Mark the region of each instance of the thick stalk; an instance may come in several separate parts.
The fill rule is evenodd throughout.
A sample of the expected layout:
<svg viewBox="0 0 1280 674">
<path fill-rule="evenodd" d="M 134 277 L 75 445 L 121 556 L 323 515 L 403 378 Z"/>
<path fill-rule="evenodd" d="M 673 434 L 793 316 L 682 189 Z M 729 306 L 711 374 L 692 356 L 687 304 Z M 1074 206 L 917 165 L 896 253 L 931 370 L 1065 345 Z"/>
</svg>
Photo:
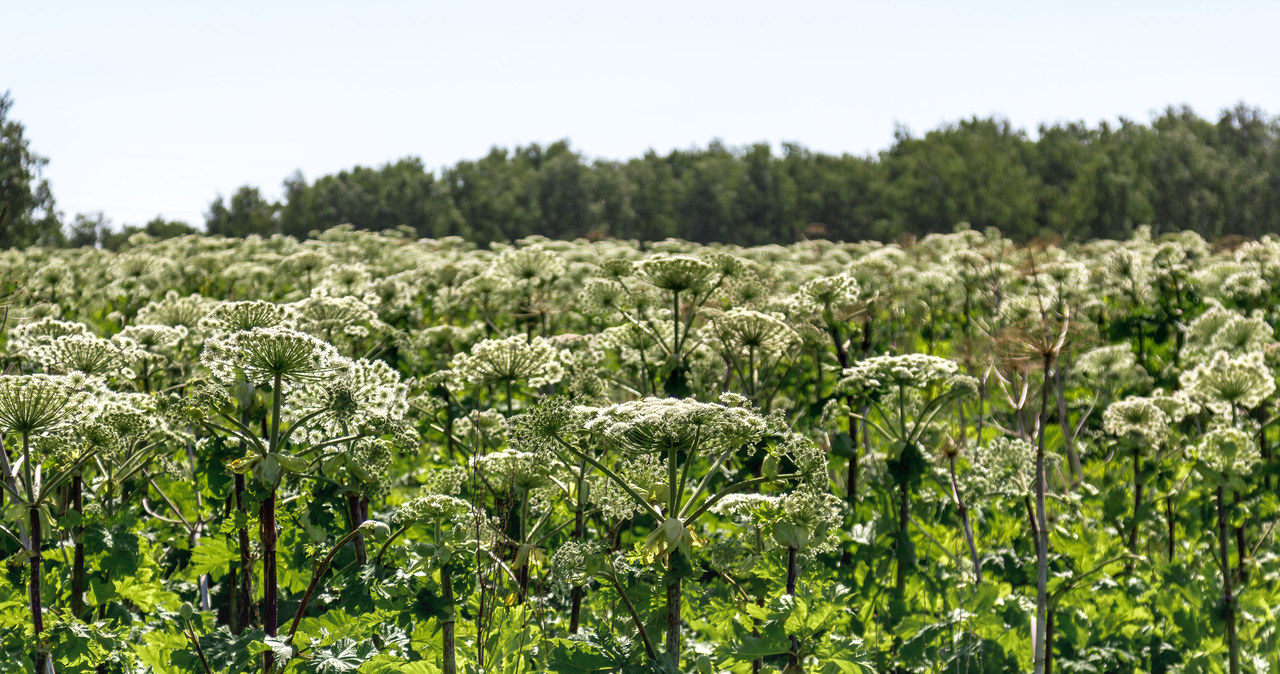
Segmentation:
<svg viewBox="0 0 1280 674">
<path fill-rule="evenodd" d="M 950 484 L 953 500 L 956 505 L 962 521 L 966 540 L 970 553 L 975 575 L 975 585 L 980 585 L 982 581 L 982 571 L 967 507 L 958 490 L 955 467 L 955 455 L 950 455 L 949 460 Z"/>
<path fill-rule="evenodd" d="M 72 531 L 74 543 L 70 607 L 73 618 L 84 619 L 85 563 L 85 551 L 83 539 L 84 528 L 82 523 L 76 525 Z M 71 506 L 76 513 L 83 517 L 83 475 L 78 473 L 72 478 L 71 489 Z"/>
<path fill-rule="evenodd" d="M 252 584 L 254 573 L 254 565 L 248 527 L 237 527 L 236 534 L 239 556 L 238 578 L 233 577 L 233 581 L 238 580 L 238 586 L 233 582 L 236 598 L 234 603 L 235 608 L 231 621 L 231 631 L 238 636 L 251 624 L 253 600 Z M 247 511 L 244 504 L 246 481 L 244 474 L 236 473 L 234 477 L 234 506 L 237 513 L 247 518 Z M 241 409 L 240 418 L 241 424 L 247 428 L 250 421 L 250 404 Z M 241 452 L 248 448 L 241 442 Z"/>
<path fill-rule="evenodd" d="M 1048 420 L 1048 403 L 1051 371 L 1054 357 L 1052 351 L 1045 353 L 1043 360 L 1043 377 L 1038 441 L 1036 451 L 1035 499 L 1038 544 L 1037 549 L 1037 617 L 1033 644 L 1034 670 L 1037 674 L 1044 674 L 1046 661 L 1047 611 L 1047 583 L 1048 579 L 1047 562 L 1046 466 L 1045 461 L 1046 428 Z"/>
<path fill-rule="evenodd" d="M 799 571 L 796 548 L 788 546 L 787 550 L 786 579 L 786 594 L 794 599 Z M 789 635 L 791 649 L 788 655 L 788 666 L 787 671 L 797 671 L 800 665 L 799 656 L 799 641 L 795 635 Z"/>
<path fill-rule="evenodd" d="M 1175 550 L 1175 525 L 1173 503 L 1173 496 L 1169 495 L 1165 500 L 1166 508 L 1167 536 L 1167 554 L 1170 561 L 1173 559 Z"/>
<path fill-rule="evenodd" d="M 1239 648 L 1236 624 L 1236 601 L 1232 585 L 1232 576 L 1228 551 L 1227 537 L 1228 533 L 1227 514 L 1223 487 L 1218 487 L 1216 491 L 1217 503 L 1217 520 L 1219 551 L 1219 561 L 1222 572 L 1223 598 L 1223 614 L 1227 631 L 1229 654 L 1229 674 L 1239 674 Z"/>
<path fill-rule="evenodd" d="M 666 651 L 672 658 L 678 665 L 680 652 L 681 612 L 681 580 L 678 576 L 668 581 L 666 592 Z M 672 555 L 681 554 L 677 552 Z"/>
<path fill-rule="evenodd" d="M 585 473 L 586 463 L 581 462 L 579 472 L 580 477 L 579 483 L 577 507 L 575 511 L 575 522 L 573 534 L 573 540 L 581 540 L 585 532 L 585 521 L 583 509 L 584 505 L 581 486 L 585 482 L 582 478 Z M 569 633 L 574 634 L 578 633 L 583 595 L 583 589 L 581 585 L 575 584 L 572 589 Z"/>
<path fill-rule="evenodd" d="M 909 542 L 909 533 L 908 528 L 910 517 L 909 501 L 910 497 L 910 485 L 908 479 L 904 477 L 900 486 L 899 515 L 899 528 L 893 550 L 895 561 L 895 577 L 894 592 L 889 614 L 889 627 L 894 632 L 890 654 L 896 657 L 903 643 L 901 635 L 896 630 L 903 617 L 905 602 L 906 565 L 904 561 L 907 555 L 906 548 Z"/>
<path fill-rule="evenodd" d="M 359 531 L 360 525 L 365 521 L 362 512 L 359 496 L 355 492 L 346 494 L 349 530 L 355 534 L 353 541 L 358 565 L 363 566 L 367 563 L 367 551 L 363 533 Z"/>
<path fill-rule="evenodd" d="M 260 528 L 259 532 L 263 563 L 263 581 L 262 618 L 264 632 L 270 636 L 276 636 L 278 628 L 278 585 L 276 552 L 277 538 L 275 502 L 276 498 L 275 484 L 269 486 L 268 491 L 260 507 Z M 278 444 L 282 401 L 282 374 L 276 373 L 273 381 L 271 423 L 269 442 L 270 452 L 277 452 L 281 450 Z M 269 650 L 263 653 L 265 674 L 270 674 L 274 664 L 274 653 Z"/>
<path fill-rule="evenodd" d="M 1053 651 L 1052 646 L 1054 638 L 1055 624 L 1055 607 L 1051 605 L 1048 609 L 1046 631 L 1045 674 L 1052 674 L 1053 666 Z"/>
<path fill-rule="evenodd" d="M 527 490 L 521 490 L 520 498 L 521 502 L 518 525 L 518 535 L 516 539 L 518 546 L 522 547 L 528 543 L 525 539 L 528 519 L 529 495 Z M 530 562 L 529 555 L 526 555 L 524 562 L 517 571 L 517 576 L 519 588 L 519 599 L 522 604 L 527 597 L 530 578 Z"/>
<path fill-rule="evenodd" d="M 1073 482 L 1080 480 L 1083 476 L 1083 472 L 1080 457 L 1075 445 L 1065 399 L 1065 378 L 1060 366 L 1055 372 L 1055 383 L 1059 421 Z"/>
<path fill-rule="evenodd" d="M 34 659 L 36 673 L 45 672 L 48 655 L 42 644 L 42 634 L 44 629 L 41 591 L 42 531 L 39 509 L 32 506 L 29 510 L 30 548 L 30 558 L 29 601 L 34 633 L 35 654 Z"/>
<path fill-rule="evenodd" d="M 1237 552 L 1237 567 L 1236 571 L 1237 577 L 1242 585 L 1248 580 L 1249 571 L 1247 563 L 1247 544 L 1245 538 L 1244 523 L 1234 528 Z M 1241 497 L 1239 492 L 1233 492 L 1233 501 L 1234 507 L 1238 510 L 1241 504 Z"/>
<path fill-rule="evenodd" d="M 850 411 L 847 419 L 851 445 L 851 456 L 849 460 L 848 475 L 846 486 L 846 499 L 851 507 L 855 504 L 857 496 L 857 488 L 859 473 L 859 455 L 857 421 L 854 411 L 854 400 L 852 396 L 846 396 L 845 401 Z M 849 356 L 838 329 L 832 321 L 828 321 L 828 328 L 842 372 L 849 367 Z"/>
<path fill-rule="evenodd" d="M 456 626 L 456 617 L 451 576 L 447 565 L 441 569 L 441 587 L 442 599 L 447 607 L 448 615 L 441 623 L 442 637 L 442 674 L 457 674 L 456 657 L 456 638 L 455 634 Z"/>
<path fill-rule="evenodd" d="M 250 625 L 253 600 L 252 582 L 254 574 L 254 563 L 249 535 L 247 527 L 239 527 L 236 533 L 239 551 L 239 574 L 235 617 L 232 623 L 232 632 L 238 635 Z M 246 489 L 245 475 L 236 473 L 234 487 L 235 507 L 238 513 L 248 515 L 243 501 Z"/>
<path fill-rule="evenodd" d="M 1140 482 L 1141 456 L 1139 444 L 1134 443 L 1132 450 L 1133 484 L 1133 510 L 1132 519 L 1128 536 L 1128 548 L 1132 556 L 1126 564 L 1125 575 L 1133 573 L 1136 562 L 1135 560 L 1137 553 L 1137 539 L 1139 524 L 1139 513 L 1142 503 L 1143 488 Z"/>
<path fill-rule="evenodd" d="M 263 579 L 262 618 L 264 632 L 270 636 L 276 636 L 278 627 L 278 586 L 276 558 L 276 547 L 277 541 L 275 504 L 276 498 L 275 489 L 271 488 L 264 499 L 260 511 L 260 538 L 263 561 Z M 264 654 L 264 673 L 270 674 L 274 664 L 273 651 L 267 650 Z"/>
</svg>

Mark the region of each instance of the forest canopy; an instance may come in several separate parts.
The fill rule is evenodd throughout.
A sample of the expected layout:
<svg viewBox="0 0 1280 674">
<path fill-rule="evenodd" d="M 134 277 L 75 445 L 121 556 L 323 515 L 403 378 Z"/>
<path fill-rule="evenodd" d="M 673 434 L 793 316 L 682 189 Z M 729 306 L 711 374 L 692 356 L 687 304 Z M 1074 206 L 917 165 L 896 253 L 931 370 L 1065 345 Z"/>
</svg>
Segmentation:
<svg viewBox="0 0 1280 674">
<path fill-rule="evenodd" d="M 786 142 L 778 153 L 766 142 L 735 148 L 714 141 L 704 148 L 647 154 L 624 161 L 590 160 L 566 141 L 504 149 L 433 172 L 413 156 L 375 168 L 360 167 L 308 181 L 299 173 L 285 180 L 282 202 L 271 202 L 246 185 L 228 199 L 216 198 L 208 210 L 208 232 L 227 235 L 284 233 L 300 237 L 344 223 L 376 231 L 408 225 L 421 237 L 460 236 L 479 243 L 513 240 L 536 234 L 553 238 L 600 237 L 647 240 L 675 237 L 693 241 L 751 245 L 792 242 L 804 237 L 854 241 L 948 232 L 963 222 L 976 229 L 996 227 L 1015 240 L 1058 238 L 1080 240 L 1127 235 L 1144 223 L 1157 232 L 1190 229 L 1211 240 L 1230 235 L 1257 237 L 1280 224 L 1280 120 L 1243 104 L 1207 121 L 1188 108 L 1170 108 L 1148 124 L 1125 120 L 1093 126 L 1075 123 L 1042 126 L 1032 135 L 999 118 L 971 118 L 918 136 L 900 128 L 891 147 L 875 156 L 829 155 Z"/>
<path fill-rule="evenodd" d="M 1280 224 L 1280 117 L 1242 103 L 1212 119 L 1201 118 L 1190 107 L 1169 107 L 1146 124 L 1135 120 L 1045 123 L 1032 133 L 998 117 L 965 119 L 918 135 L 900 127 L 888 149 L 871 156 L 824 154 L 794 143 L 729 146 L 717 140 L 705 146 L 620 160 L 592 159 L 567 141 L 492 149 L 486 156 L 433 169 L 423 158 L 409 156 L 375 167 L 360 166 L 308 180 L 300 171 L 284 179 L 279 201 L 252 184 L 213 199 L 205 212 L 207 233 L 233 236 L 284 234 L 301 238 L 345 223 L 376 232 L 406 227 L 419 237 L 457 236 L 481 244 L 539 235 L 554 238 L 611 238 L 653 241 L 674 237 L 696 242 L 756 245 L 816 238 L 887 241 L 953 231 L 964 222 L 977 231 L 994 226 L 1016 241 L 1125 237 L 1146 224 L 1156 233 L 1191 230 L 1212 241 L 1227 236 L 1258 237 Z M 192 225 L 159 217 L 143 226 L 114 227 L 99 214 L 81 214 L 62 220 L 40 171 L 47 160 L 29 149 L 20 123 L 4 119 L 11 98 L 0 109 L 7 149 L 0 158 L 7 215 L 0 245 L 96 245 L 116 249 L 135 232 L 163 239 L 197 231 Z"/>
</svg>

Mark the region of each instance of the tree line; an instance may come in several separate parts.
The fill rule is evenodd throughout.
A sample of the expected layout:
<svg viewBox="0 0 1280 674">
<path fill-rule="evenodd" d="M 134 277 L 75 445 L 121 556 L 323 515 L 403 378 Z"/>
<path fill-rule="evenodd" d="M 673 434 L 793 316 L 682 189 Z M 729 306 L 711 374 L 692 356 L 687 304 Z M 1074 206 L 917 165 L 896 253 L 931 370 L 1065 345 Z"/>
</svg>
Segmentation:
<svg viewBox="0 0 1280 674">
<path fill-rule="evenodd" d="M 1210 240 L 1232 235 L 1256 237 L 1280 225 L 1280 118 L 1241 103 L 1210 120 L 1185 107 L 1170 107 L 1147 123 L 1122 118 L 1118 122 L 1045 124 L 1031 134 L 998 117 L 966 119 L 919 135 L 898 128 L 891 147 L 873 156 L 823 154 L 794 143 L 732 147 L 715 140 L 703 148 L 655 152 L 623 161 L 589 159 L 566 142 L 492 149 L 486 156 L 431 171 L 420 157 L 408 157 L 376 167 L 361 166 L 309 180 L 299 172 L 283 180 L 283 197 L 276 202 L 249 184 L 212 200 L 206 214 L 206 232 L 230 236 L 286 234 L 301 238 L 342 223 L 377 231 L 406 227 L 421 237 L 457 236 L 482 244 L 538 234 L 554 238 L 682 239 L 748 245 L 791 242 L 803 237 L 848 240 L 890 240 L 952 230 L 961 222 L 978 229 L 996 227 L 1015 240 L 1121 237 L 1146 223 L 1157 232 L 1190 228 Z M 99 214 L 80 214 L 63 226 L 45 184 L 29 178 L 29 186 L 6 179 L 3 196 L 11 211 L 0 245 L 116 245 L 138 230 L 160 239 L 196 231 L 190 224 L 159 219 L 114 233 Z M 12 160 L 7 144 L 3 172 Z"/>
</svg>

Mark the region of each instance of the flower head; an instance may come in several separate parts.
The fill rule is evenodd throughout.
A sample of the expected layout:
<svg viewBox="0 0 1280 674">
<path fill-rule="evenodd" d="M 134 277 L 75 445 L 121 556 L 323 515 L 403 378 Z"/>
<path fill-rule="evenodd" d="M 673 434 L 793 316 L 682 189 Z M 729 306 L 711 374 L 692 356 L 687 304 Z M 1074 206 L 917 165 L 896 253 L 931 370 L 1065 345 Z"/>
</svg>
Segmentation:
<svg viewBox="0 0 1280 674">
<path fill-rule="evenodd" d="M 1209 360 L 1184 373 L 1180 379 L 1183 390 L 1195 401 L 1215 411 L 1226 414 L 1235 408 L 1253 409 L 1275 391 L 1275 379 L 1263 360 L 1263 353 L 1255 351 L 1234 357 L 1223 351 L 1218 351 Z"/>
<path fill-rule="evenodd" d="M 215 333 L 225 333 L 236 332 L 258 328 L 269 328 L 279 326 L 285 323 L 287 316 L 286 307 L 261 300 L 244 301 L 223 303 L 216 306 L 201 319 L 199 325 L 202 330 Z"/>
<path fill-rule="evenodd" d="M 431 493 L 419 495 L 402 504 L 398 509 L 395 515 L 396 522 L 403 525 L 420 522 L 447 522 L 455 520 L 462 515 L 468 514 L 472 512 L 471 504 L 466 501 L 450 495 Z"/>
<path fill-rule="evenodd" d="M 277 375 L 285 382 L 313 381 L 320 378 L 332 376 L 343 361 L 333 346 L 307 334 L 283 328 L 255 328 L 209 339 L 201 356 L 202 361 L 223 384 L 245 381 L 258 385 L 270 384 Z"/>
<path fill-rule="evenodd" d="M 1135 440 L 1141 445 L 1149 447 L 1157 445 L 1164 440 L 1168 433 L 1171 419 L 1156 403 L 1146 398 L 1134 397 L 1115 402 L 1108 406 L 1103 415 L 1103 427 L 1110 434 Z"/>
<path fill-rule="evenodd" d="M 560 546 L 551 558 L 549 572 L 552 579 L 574 586 L 584 585 L 591 580 L 604 565 L 604 556 L 608 550 L 600 541 L 578 539 L 574 539 L 566 542 Z"/>
<path fill-rule="evenodd" d="M 85 334 L 73 334 L 57 337 L 48 343 L 32 348 L 33 359 L 52 371 L 64 373 L 77 372 L 93 375 L 110 375 L 125 374 L 125 359 L 120 346 L 109 340 Z"/>
<path fill-rule="evenodd" d="M 921 389 L 945 382 L 958 372 L 958 366 L 955 362 L 942 358 L 920 354 L 878 356 L 860 361 L 844 371 L 844 376 L 840 383 L 841 388 L 867 394 L 880 393 L 899 388 L 912 388 Z"/>
<path fill-rule="evenodd" d="M 516 335 L 503 339 L 492 339 L 483 341 L 472 347 L 470 353 L 460 353 L 454 357 L 451 366 L 460 379 L 473 384 L 503 383 L 525 381 L 533 387 L 559 382 L 565 376 L 558 352 L 548 341 L 540 337 L 529 339 L 522 335 Z"/>
<path fill-rule="evenodd" d="M 1226 476 L 1243 476 L 1249 474 L 1261 461 L 1260 452 L 1254 439 L 1250 434 L 1240 429 L 1223 426 L 1210 431 L 1203 436 L 1197 448 L 1200 460 L 1214 471 Z"/>
<path fill-rule="evenodd" d="M 696 446 L 706 452 L 736 444 L 743 445 L 765 435 L 768 430 L 765 420 L 753 411 L 743 407 L 729 407 L 721 404 L 700 402 L 690 399 L 658 398 L 646 398 L 613 405 L 602 409 L 585 426 L 588 430 L 602 434 L 622 448 L 634 453 L 662 452 L 673 449 L 690 450 Z"/>
<path fill-rule="evenodd" d="M 68 377 L 36 374 L 32 375 L 0 375 L 0 426 L 9 431 L 30 434 L 45 432 L 73 422 L 85 413 L 86 394 L 74 387 Z"/>
<path fill-rule="evenodd" d="M 641 278 L 657 288 L 678 293 L 703 289 L 715 270 L 713 266 L 695 257 L 684 255 L 674 255 L 659 253 L 644 260 L 637 265 L 637 270 Z"/>
</svg>

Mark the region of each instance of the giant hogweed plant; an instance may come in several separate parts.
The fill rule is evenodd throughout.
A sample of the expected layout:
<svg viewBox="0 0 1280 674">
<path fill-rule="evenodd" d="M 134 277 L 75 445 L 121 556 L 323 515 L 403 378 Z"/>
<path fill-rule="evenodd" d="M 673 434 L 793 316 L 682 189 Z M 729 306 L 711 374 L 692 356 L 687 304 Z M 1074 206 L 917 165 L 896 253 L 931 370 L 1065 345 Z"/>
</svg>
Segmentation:
<svg viewBox="0 0 1280 674">
<path fill-rule="evenodd" d="M 698 525 L 711 508 L 730 495 L 811 480 L 826 487 L 822 456 L 815 446 L 792 436 L 751 409 L 741 397 L 725 396 L 719 404 L 691 400 L 647 398 L 588 411 L 555 400 L 535 410 L 525 424 L 529 437 L 538 440 L 540 448 L 566 465 L 587 466 L 598 479 L 592 491 L 605 513 L 615 518 L 642 518 L 651 530 L 634 548 L 634 561 L 661 566 L 666 598 L 664 644 L 661 656 L 645 635 L 646 658 L 678 668 L 682 655 L 682 582 L 692 574 L 695 548 L 704 544 Z M 740 474 L 741 451 L 761 445 L 767 454 L 759 477 Z M 572 421 L 587 418 L 580 427 Z"/>
<path fill-rule="evenodd" d="M 1139 231 L 1130 240 L 1027 246 L 969 230 L 888 244 L 823 242 L 744 248 L 531 239 L 491 248 L 341 227 L 302 243 L 287 237 L 130 239 L 125 250 L 5 251 L 4 273 L 27 279 L 31 292 L 15 300 L 2 347 L 8 377 L 62 377 L 93 400 L 75 425 L 33 432 L 27 464 L 19 432 L 5 429 L 6 488 L 0 616 L 1 667 L 64 672 L 243 672 L 263 667 L 286 672 L 579 671 L 825 671 L 1250 671 L 1280 665 L 1275 614 L 1274 301 L 1280 250 L 1270 239 L 1224 249 L 1187 235 Z M 302 376 L 249 376 L 242 366 L 264 352 L 223 347 L 256 330 L 300 335 L 330 363 Z M 706 452 L 688 438 L 627 435 L 665 419 L 697 428 L 699 408 L 746 409 L 766 425 Z M 885 356 L 954 362 L 956 371 L 925 386 L 851 386 L 843 370 L 877 369 Z M 276 634 L 267 635 L 262 510 L 275 472 Z M 25 466 L 42 488 L 40 570 L 33 575 Z M 669 588 L 679 581 L 678 656 L 668 655 Z M 901 527 L 903 455 L 918 453 Z M 36 637 L 30 587 L 37 580 L 43 628 Z M 683 501 L 671 507 L 671 484 L 684 484 Z"/>
<path fill-rule="evenodd" d="M 248 451 L 229 466 L 235 473 L 252 474 L 261 491 L 258 517 L 262 572 L 261 624 L 267 637 L 278 636 L 280 592 L 277 571 L 277 492 L 286 476 L 305 476 L 341 456 L 357 472 L 363 459 L 365 476 L 378 465 L 368 447 L 355 444 L 363 439 L 404 437 L 396 416 L 404 410 L 393 406 L 399 377 L 392 373 L 341 358 L 334 347 L 311 336 L 284 328 L 254 328 L 208 339 L 202 358 L 213 379 L 184 402 L 190 416 L 208 431 L 240 442 Z M 270 388 L 269 416 L 264 419 L 265 434 L 242 422 L 244 411 L 237 408 L 251 400 L 252 396 L 233 398 L 227 391 L 244 385 Z M 351 536 L 360 536 L 364 521 L 362 509 L 350 517 Z M 279 648 L 264 652 L 263 670 L 273 670 Z M 323 391 L 301 392 L 324 383 Z M 374 457 L 382 447 L 373 445 Z M 363 448 L 363 456 L 352 456 Z M 286 425 L 286 415 L 294 415 Z"/>
</svg>

